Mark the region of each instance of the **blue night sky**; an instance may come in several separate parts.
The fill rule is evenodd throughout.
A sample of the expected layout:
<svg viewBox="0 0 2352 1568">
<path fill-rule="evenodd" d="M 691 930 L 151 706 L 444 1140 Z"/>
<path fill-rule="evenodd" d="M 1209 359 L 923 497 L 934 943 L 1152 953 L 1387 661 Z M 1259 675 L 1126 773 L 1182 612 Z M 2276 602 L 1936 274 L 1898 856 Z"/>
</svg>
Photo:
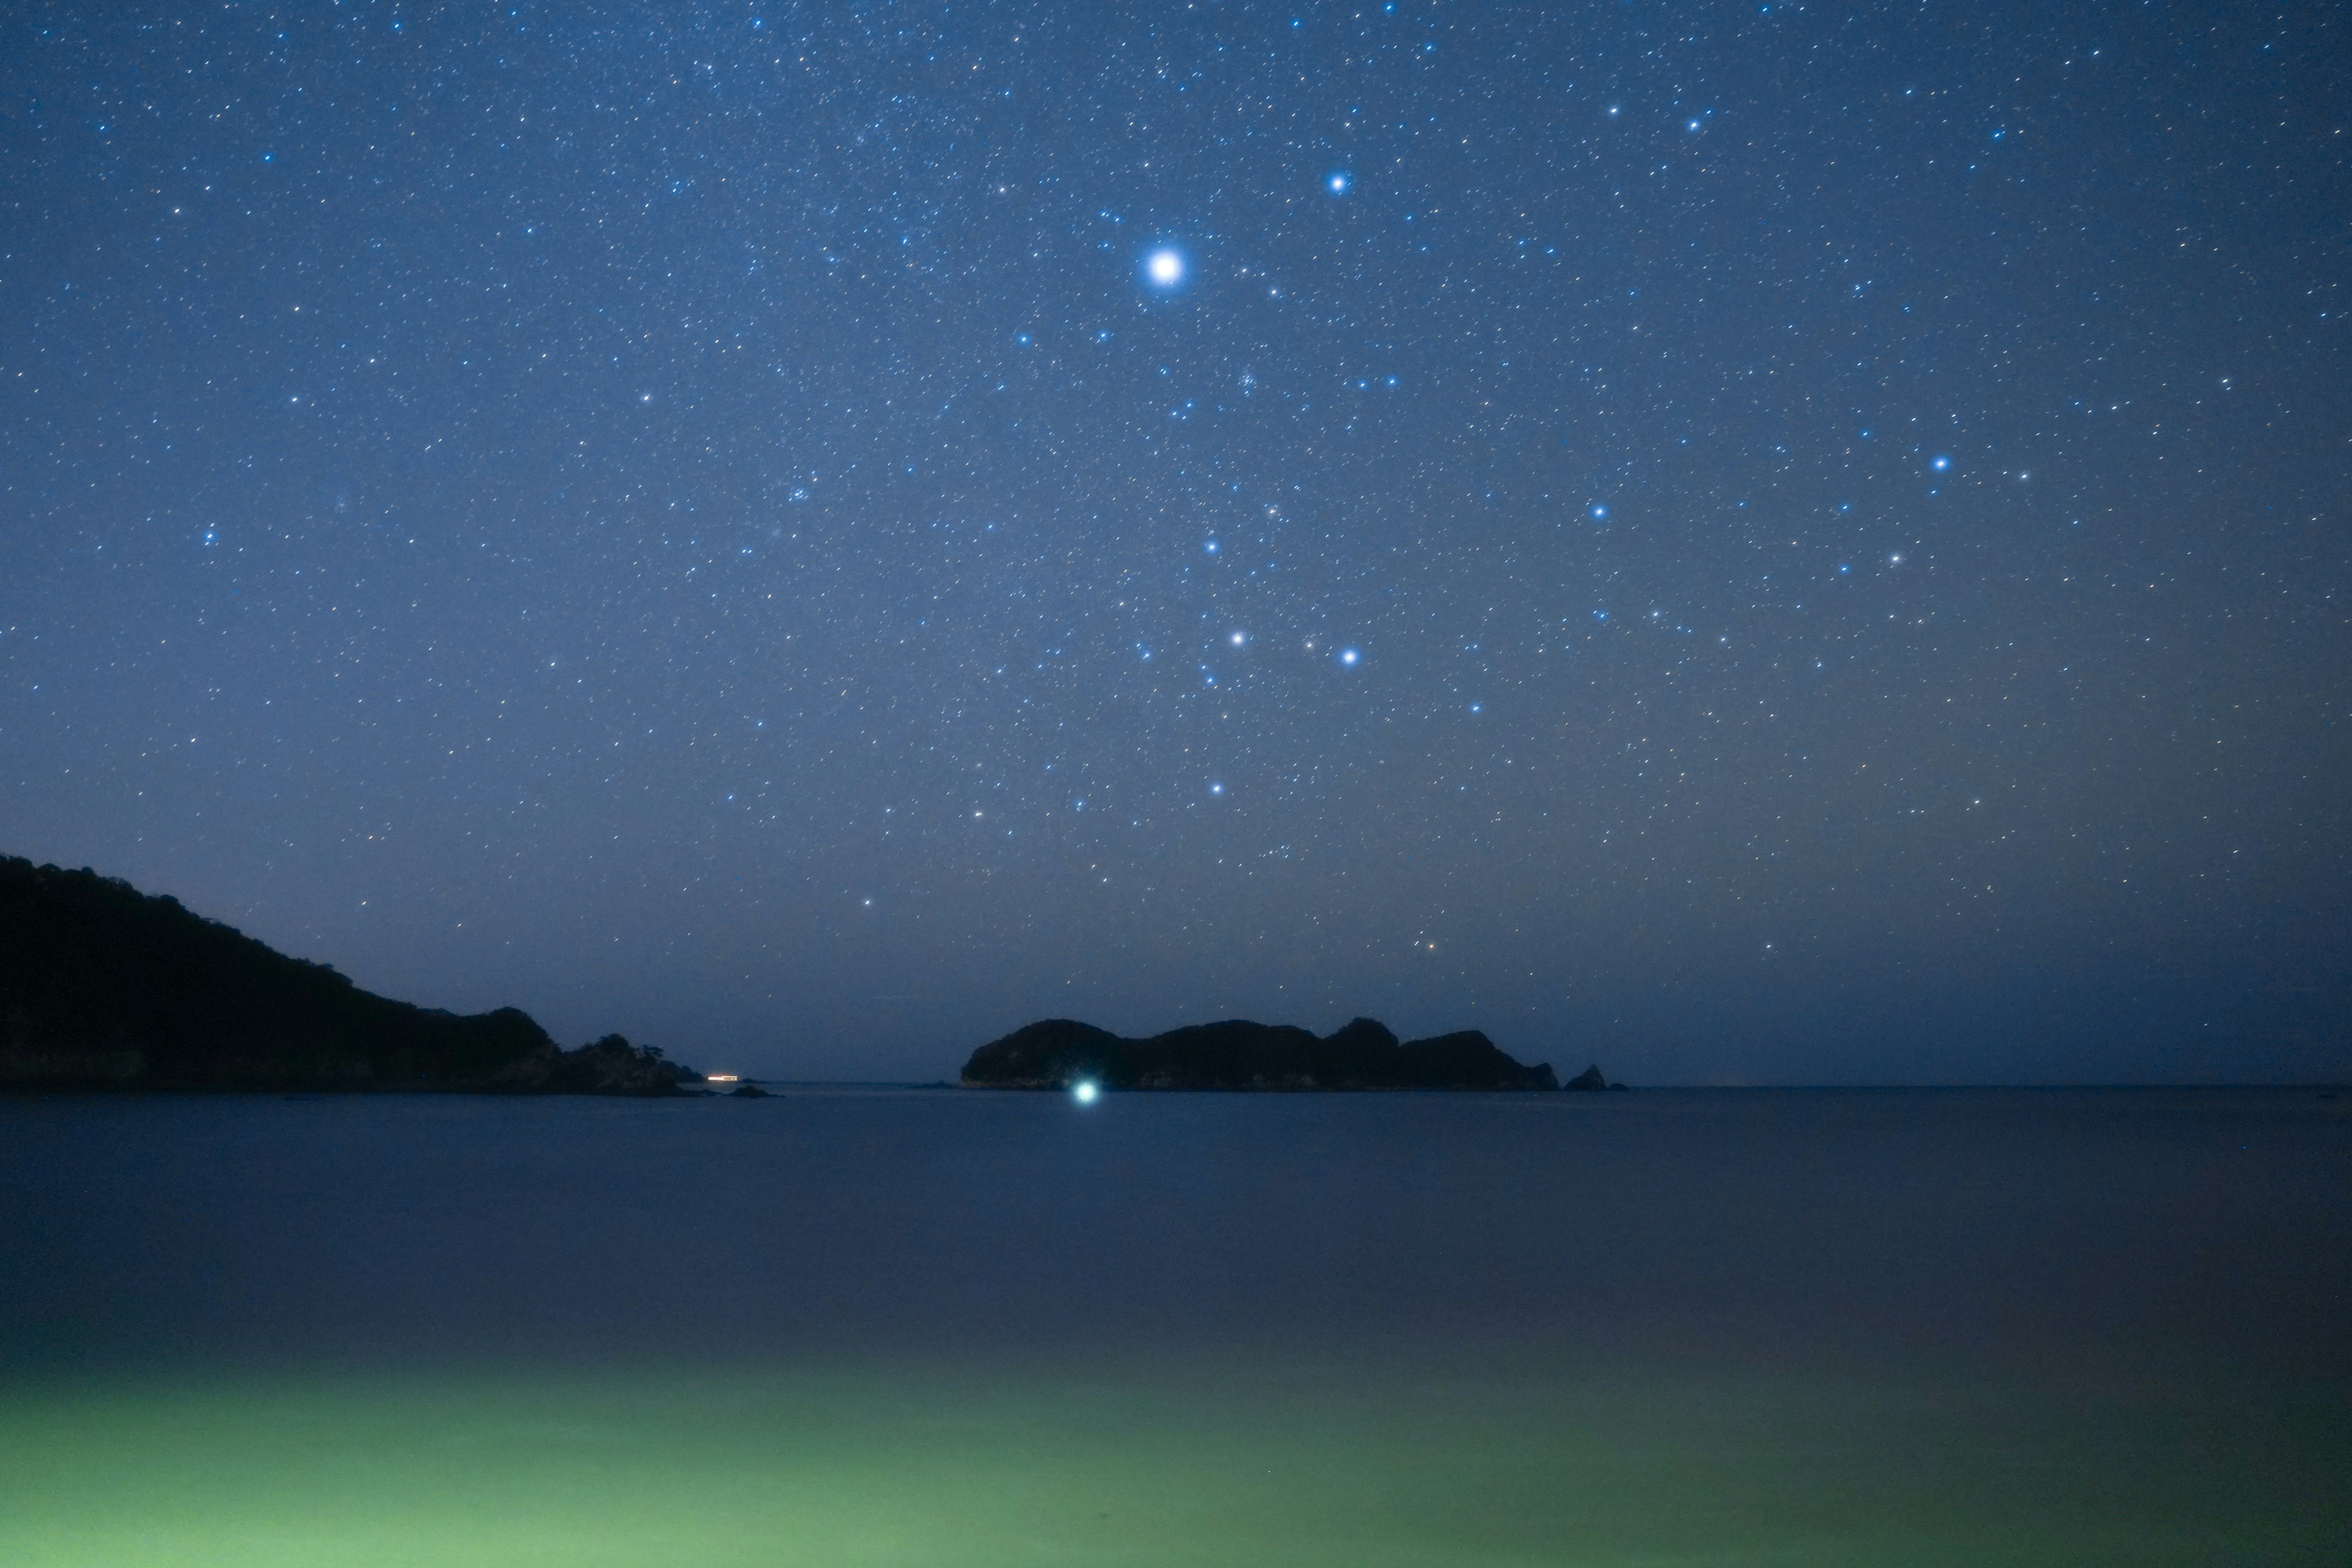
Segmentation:
<svg viewBox="0 0 2352 1568">
<path fill-rule="evenodd" d="M 393 995 L 462 1010 L 520 1005 L 569 1044 L 615 1028 L 701 1066 L 781 1076 L 931 1079 L 1025 1019 L 1070 1015 L 1132 1033 L 1232 1015 L 1328 1029 L 1362 1012 L 1410 1034 L 1475 1026 L 1515 1055 L 1646 1083 L 2304 1079 L 2352 1071 L 2347 499 L 2352 499 L 2352 39 L 2330 5 L 1642 5 L 353 4 L 15 6 L 0 39 L 0 850 L 120 875 Z"/>
</svg>

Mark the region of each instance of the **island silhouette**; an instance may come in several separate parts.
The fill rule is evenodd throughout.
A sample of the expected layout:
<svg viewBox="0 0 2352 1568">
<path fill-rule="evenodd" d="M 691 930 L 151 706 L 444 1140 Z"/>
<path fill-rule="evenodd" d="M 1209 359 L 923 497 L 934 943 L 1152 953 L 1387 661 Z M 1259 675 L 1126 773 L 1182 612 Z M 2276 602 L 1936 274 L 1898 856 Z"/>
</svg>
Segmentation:
<svg viewBox="0 0 2352 1568">
<path fill-rule="evenodd" d="M 465 1016 L 366 992 L 332 967 L 285 955 L 238 931 L 116 878 L 0 856 L 0 1089 L 425 1090 L 664 1096 L 708 1092 L 702 1075 L 616 1033 L 566 1051 L 528 1014 L 512 1006 Z M 1548 1063 L 1523 1066 L 1475 1029 L 1403 1042 L 1380 1022 L 1360 1017 L 1324 1037 L 1299 1027 L 1228 1019 L 1129 1039 L 1068 1018 L 1036 1021 L 972 1052 L 961 1080 L 972 1088 L 1254 1090 L 1612 1089 L 1596 1066 L 1562 1086 Z M 754 1098 L 765 1091 L 745 1083 L 732 1092 Z"/>
<path fill-rule="evenodd" d="M 367 993 L 331 967 L 286 956 L 226 925 L 193 913 L 170 896 L 148 896 L 121 879 L 0 857 L 0 1089 L 460 1089 L 495 1092 L 678 1095 L 701 1076 L 617 1035 L 564 1051 L 530 1015 L 512 1007 L 465 1016 Z"/>
<path fill-rule="evenodd" d="M 1359 1017 L 1327 1037 L 1318 1037 L 1303 1027 L 1231 1020 L 1181 1027 L 1144 1038 L 1127 1038 L 1072 1019 L 1034 1022 L 976 1049 L 962 1068 L 961 1083 L 972 1089 L 1063 1089 L 1087 1084 L 1109 1089 L 1245 1090 L 1363 1090 L 1379 1089 L 1551 1090 L 1562 1088 L 1548 1062 L 1527 1067 L 1503 1052 L 1481 1031 L 1466 1030 L 1406 1042 L 1376 1020 Z M 1611 1088 L 1595 1067 L 1568 1087 Z"/>
</svg>

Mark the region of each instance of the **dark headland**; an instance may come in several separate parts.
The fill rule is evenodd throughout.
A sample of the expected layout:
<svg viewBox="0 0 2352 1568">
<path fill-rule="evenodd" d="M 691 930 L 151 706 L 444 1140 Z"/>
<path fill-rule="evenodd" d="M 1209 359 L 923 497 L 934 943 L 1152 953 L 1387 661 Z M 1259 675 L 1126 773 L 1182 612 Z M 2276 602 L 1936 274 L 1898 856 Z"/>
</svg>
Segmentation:
<svg viewBox="0 0 2352 1568">
<path fill-rule="evenodd" d="M 194 915 L 168 896 L 148 897 L 123 880 L 0 856 L 0 1089 L 447 1089 L 520 1093 L 679 1094 L 700 1076 L 616 1035 L 566 1052 L 527 1014 L 512 1007 L 468 1016 L 420 1007 L 365 992 L 332 968 L 286 956 L 226 925 Z"/>
<path fill-rule="evenodd" d="M 1126 1038 L 1071 1019 L 1034 1022 L 974 1051 L 961 1072 L 964 1087 L 1044 1089 L 1092 1082 L 1109 1089 L 1243 1090 L 1362 1090 L 1380 1089 L 1550 1090 L 1561 1088 L 1549 1064 L 1523 1065 L 1497 1048 L 1483 1032 L 1469 1030 L 1406 1042 L 1374 1019 L 1360 1018 L 1319 1038 L 1306 1028 L 1235 1020 L 1188 1026 L 1144 1038 Z M 1566 1086 L 1576 1089 L 1608 1087 L 1596 1067 Z"/>
</svg>

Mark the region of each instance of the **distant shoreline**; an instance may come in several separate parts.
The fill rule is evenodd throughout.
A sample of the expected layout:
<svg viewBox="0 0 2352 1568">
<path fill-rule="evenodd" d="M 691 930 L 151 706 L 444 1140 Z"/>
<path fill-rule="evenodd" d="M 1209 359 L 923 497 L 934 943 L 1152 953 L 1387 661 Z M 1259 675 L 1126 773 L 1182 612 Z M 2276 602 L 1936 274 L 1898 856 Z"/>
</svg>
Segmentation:
<svg viewBox="0 0 2352 1568">
<path fill-rule="evenodd" d="M 677 1093 L 648 1096 L 583 1096 L 561 1090 L 496 1089 L 467 1084 L 386 1083 L 345 1086 L 143 1082 L 133 1084 L 0 1080 L 0 1099 L 77 1096 L 121 1099 L 162 1096 L 312 1099 L 388 1097 L 471 1097 L 492 1100 L 531 1100 L 555 1098 L 614 1098 L 683 1100 L 734 1098 L 730 1092 L 685 1082 Z M 1790 1084 L 1647 1084 L 1625 1089 L 1642 1095 L 1885 1094 L 2250 1093 L 2306 1094 L 2352 1103 L 2352 1081 L 2232 1083 L 1870 1084 L 1852 1085 Z M 771 1097 L 801 1091 L 939 1092 L 969 1099 L 995 1098 L 995 1091 L 975 1095 L 974 1087 L 940 1079 L 905 1080 L 793 1079 L 748 1080 Z M 1481 1091 L 1402 1088 L 1318 1089 L 1203 1088 L 1105 1091 L 1164 1097 L 1186 1094 L 1211 1096 L 1370 1097 L 1429 1095 L 1458 1098 Z"/>
<path fill-rule="evenodd" d="M 702 1075 L 615 1034 L 567 1051 L 520 1008 L 462 1016 L 385 998 L 361 989 L 331 967 L 286 956 L 229 927 L 115 879 L 0 856 L 0 1089 L 71 1089 L 88 1091 L 243 1089 L 268 1092 L 455 1091 L 675 1097 Z"/>
</svg>

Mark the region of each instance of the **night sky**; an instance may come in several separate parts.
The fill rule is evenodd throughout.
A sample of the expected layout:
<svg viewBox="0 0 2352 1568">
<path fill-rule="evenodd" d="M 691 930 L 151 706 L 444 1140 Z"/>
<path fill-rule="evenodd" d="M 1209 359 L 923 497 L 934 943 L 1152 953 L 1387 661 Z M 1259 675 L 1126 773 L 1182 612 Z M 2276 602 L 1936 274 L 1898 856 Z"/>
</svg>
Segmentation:
<svg viewBox="0 0 2352 1568">
<path fill-rule="evenodd" d="M 1362 1012 L 1410 1034 L 1476 1026 L 1515 1055 L 1646 1083 L 2297 1079 L 2352 1072 L 2351 554 L 2352 37 L 2331 5 L 25 5 L 0 34 L 0 850 L 120 875 L 393 995 L 463 1010 L 520 1005 L 570 1044 L 616 1028 L 703 1067 L 790 1077 L 934 1079 L 1015 1024 L 1066 1014 L 1132 1033 L 1236 1014 L 1327 1030 Z"/>
</svg>

